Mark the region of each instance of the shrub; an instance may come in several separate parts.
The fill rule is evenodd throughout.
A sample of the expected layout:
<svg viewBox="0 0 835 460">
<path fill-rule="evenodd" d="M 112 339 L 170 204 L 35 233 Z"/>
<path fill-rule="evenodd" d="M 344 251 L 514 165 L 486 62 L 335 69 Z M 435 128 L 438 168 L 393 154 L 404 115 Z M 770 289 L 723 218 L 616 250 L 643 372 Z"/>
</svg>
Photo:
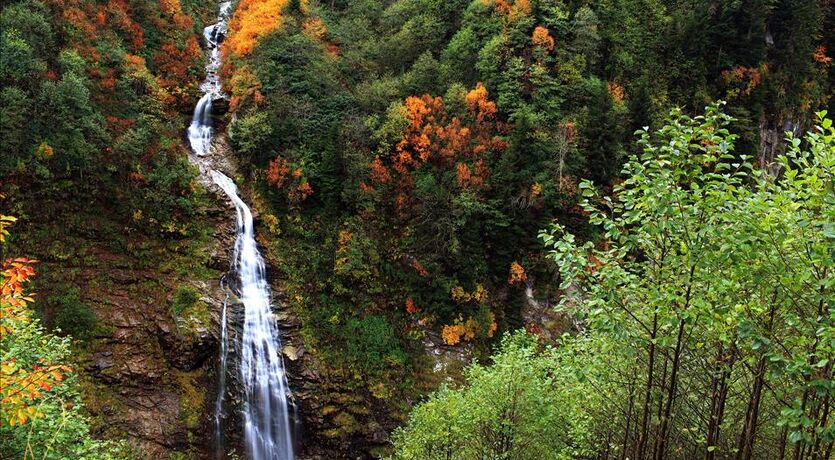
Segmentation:
<svg viewBox="0 0 835 460">
<path fill-rule="evenodd" d="M 200 294 L 195 288 L 188 286 L 179 286 L 175 292 L 170 311 L 173 317 L 178 317 L 182 316 L 184 312 L 195 305 L 199 300 Z"/>
<path fill-rule="evenodd" d="M 93 337 L 99 328 L 99 322 L 96 315 L 89 306 L 81 299 L 78 287 L 71 287 L 67 286 L 63 293 L 52 298 L 53 304 L 53 325 L 62 332 L 78 339 L 86 340 Z"/>
<path fill-rule="evenodd" d="M 380 371 L 387 367 L 395 366 L 400 367 L 406 363 L 406 356 L 392 326 L 384 317 L 377 315 L 371 315 L 361 318 L 354 318 L 349 320 L 344 330 L 348 354 L 351 360 L 369 371 Z"/>
</svg>

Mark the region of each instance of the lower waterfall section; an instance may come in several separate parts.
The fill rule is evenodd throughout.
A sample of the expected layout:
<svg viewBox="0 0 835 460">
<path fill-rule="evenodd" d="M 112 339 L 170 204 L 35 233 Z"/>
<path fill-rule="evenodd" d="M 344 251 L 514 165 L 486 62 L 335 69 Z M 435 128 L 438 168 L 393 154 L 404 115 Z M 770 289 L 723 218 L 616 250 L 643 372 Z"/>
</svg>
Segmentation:
<svg viewBox="0 0 835 460">
<path fill-rule="evenodd" d="M 220 172 L 212 171 L 212 179 L 229 197 L 235 206 L 237 218 L 237 236 L 231 270 L 238 275 L 237 293 L 245 309 L 243 335 L 240 346 L 240 376 L 244 392 L 242 414 L 244 425 L 244 437 L 247 453 L 252 460 L 282 460 L 294 458 L 293 437 L 293 427 L 290 415 L 291 405 L 278 333 L 271 307 L 271 293 L 267 282 L 264 260 L 256 244 L 251 210 L 238 195 L 237 187 L 231 179 Z"/>
<path fill-rule="evenodd" d="M 218 371 L 218 392 L 215 404 L 213 440 L 213 446 L 216 460 L 222 460 L 224 452 L 224 427 L 226 387 L 226 379 L 228 368 L 228 354 L 229 350 L 228 335 L 227 311 L 229 302 L 228 295 L 223 303 L 220 321 L 221 328 L 220 357 L 220 361 Z"/>
</svg>

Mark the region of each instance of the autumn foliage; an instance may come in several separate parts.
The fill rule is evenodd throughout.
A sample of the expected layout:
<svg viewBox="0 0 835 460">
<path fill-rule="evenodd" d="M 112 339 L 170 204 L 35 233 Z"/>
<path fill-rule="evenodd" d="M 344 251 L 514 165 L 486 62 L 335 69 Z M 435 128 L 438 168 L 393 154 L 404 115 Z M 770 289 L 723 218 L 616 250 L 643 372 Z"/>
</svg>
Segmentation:
<svg viewBox="0 0 835 460">
<path fill-rule="evenodd" d="M 230 102 L 230 110 L 236 110 L 251 102 L 257 105 L 261 105 L 264 101 L 264 97 L 261 92 L 262 86 L 257 76 L 249 66 L 243 65 L 235 68 L 234 72 L 228 82 L 229 92 L 231 93 Z"/>
<path fill-rule="evenodd" d="M 823 45 L 818 45 L 813 55 L 813 60 L 818 63 L 823 65 L 826 67 L 830 66 L 833 60 L 832 57 L 827 56 L 826 51 L 826 47 Z"/>
<path fill-rule="evenodd" d="M 508 284 L 513 285 L 526 282 L 528 278 L 524 268 L 518 262 L 514 261 L 511 265 L 510 268 L 508 280 Z"/>
<path fill-rule="evenodd" d="M 408 314 L 414 314 L 420 312 L 420 309 L 415 305 L 414 301 L 411 297 L 406 299 L 405 304 L 405 308 Z"/>
<path fill-rule="evenodd" d="M 289 203 L 292 204 L 297 204 L 305 200 L 314 192 L 312 187 L 304 175 L 303 170 L 300 166 L 294 166 L 288 162 L 289 161 L 279 155 L 270 162 L 266 172 L 266 179 L 267 183 L 275 188 L 284 192 Z"/>
<path fill-rule="evenodd" d="M 62 381 L 71 370 L 68 366 L 58 363 L 41 362 L 31 367 L 20 363 L 15 359 L 4 355 L 0 370 L 0 405 L 3 416 L 0 420 L 0 427 L 4 424 L 11 426 L 22 425 L 31 419 L 42 415 L 37 405 L 55 385 Z M 27 327 L 32 320 L 29 304 L 35 300 L 27 291 L 25 286 L 35 274 L 33 266 L 36 261 L 23 258 L 4 260 L 0 274 L 0 340 L 4 341 Z M 0 221 L 12 222 L 7 216 L 0 216 Z"/>
<path fill-rule="evenodd" d="M 531 0 L 481 0 L 486 4 L 492 3 L 495 9 L 510 19 L 515 20 L 521 17 L 529 15 L 532 11 Z"/>
<path fill-rule="evenodd" d="M 462 189 L 478 189 L 484 186 L 490 175 L 488 164 L 492 154 L 499 153 L 507 147 L 507 142 L 499 136 L 503 126 L 496 121 L 497 106 L 490 99 L 486 87 L 480 83 L 465 95 L 466 115 L 462 118 L 449 114 L 442 98 L 428 95 L 407 97 L 404 102 L 405 116 L 407 124 L 402 136 L 387 157 L 378 156 L 369 165 L 369 184 L 364 183 L 360 186 L 367 191 L 376 188 L 387 188 L 399 209 L 404 212 L 414 205 L 411 194 L 415 184 L 415 173 L 429 170 L 441 175 L 446 170 L 454 175 L 457 186 Z"/>
<path fill-rule="evenodd" d="M 532 40 L 533 44 L 543 49 L 548 52 L 552 51 L 555 46 L 555 40 L 550 34 L 549 30 L 542 26 L 537 26 L 534 30 L 532 36 Z"/>
<path fill-rule="evenodd" d="M 149 22 L 161 36 L 159 49 L 151 55 L 158 83 L 169 92 L 169 104 L 175 98 L 182 102 L 189 98 L 185 93 L 185 83 L 193 84 L 197 81 L 189 71 L 200 66 L 203 60 L 203 55 L 196 37 L 192 32 L 193 19 L 183 12 L 179 0 L 164 0 L 160 2 L 160 14 L 143 17 L 147 12 L 128 0 L 109 0 L 105 2 L 93 2 L 85 0 L 51 0 L 61 8 L 63 17 L 75 39 L 72 46 L 81 55 L 86 57 L 89 63 L 88 74 L 99 83 L 101 102 L 116 103 L 106 99 L 113 94 L 120 75 L 118 69 L 104 67 L 106 60 L 97 45 L 106 38 L 112 38 L 114 30 L 131 53 L 147 52 L 146 41 L 146 27 L 142 26 L 143 20 Z"/>
<path fill-rule="evenodd" d="M 324 21 L 320 18 L 308 18 L 303 22 L 302 29 L 303 34 L 309 37 L 314 40 L 320 41 L 324 39 L 328 32 L 327 27 Z"/>
<path fill-rule="evenodd" d="M 455 320 L 453 324 L 443 326 L 441 334 L 442 339 L 446 345 L 455 345 L 463 341 L 471 341 L 480 336 L 492 337 L 497 329 L 497 324 L 491 312 L 489 325 L 485 328 L 474 318 L 469 318 L 465 320 L 460 316 Z"/>
<path fill-rule="evenodd" d="M 609 93 L 612 98 L 613 102 L 620 103 L 624 101 L 625 95 L 625 91 L 623 87 L 616 82 L 608 82 L 607 89 Z"/>
<path fill-rule="evenodd" d="M 283 187 L 285 181 L 290 171 L 289 163 L 283 157 L 275 157 L 269 164 L 266 177 L 267 183 L 277 188 Z"/>
<path fill-rule="evenodd" d="M 729 87 L 729 96 L 735 96 L 737 95 L 748 96 L 761 84 L 763 69 L 753 67 L 737 66 L 732 69 L 723 71 L 721 74 L 723 80 Z"/>
<path fill-rule="evenodd" d="M 259 39 L 274 31 L 281 25 L 282 19 L 281 13 L 287 4 L 288 0 L 241 0 L 229 24 L 229 34 L 223 46 L 227 55 L 229 51 L 239 56 L 246 56 L 253 51 Z"/>
</svg>

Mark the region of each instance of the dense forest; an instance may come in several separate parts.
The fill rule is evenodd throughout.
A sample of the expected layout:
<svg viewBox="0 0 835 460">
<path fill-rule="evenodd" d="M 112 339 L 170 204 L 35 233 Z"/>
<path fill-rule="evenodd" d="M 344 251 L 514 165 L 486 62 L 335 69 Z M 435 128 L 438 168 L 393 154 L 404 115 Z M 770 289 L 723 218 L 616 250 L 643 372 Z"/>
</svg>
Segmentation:
<svg viewBox="0 0 835 460">
<path fill-rule="evenodd" d="M 0 173 L 0 459 L 390 459 L 823 460 L 835 457 L 835 47 L 835 6 L 828 0 L 232 0 L 5 0 L 0 15 Z M 194 128 L 201 128 L 207 147 L 195 147 Z"/>
</svg>

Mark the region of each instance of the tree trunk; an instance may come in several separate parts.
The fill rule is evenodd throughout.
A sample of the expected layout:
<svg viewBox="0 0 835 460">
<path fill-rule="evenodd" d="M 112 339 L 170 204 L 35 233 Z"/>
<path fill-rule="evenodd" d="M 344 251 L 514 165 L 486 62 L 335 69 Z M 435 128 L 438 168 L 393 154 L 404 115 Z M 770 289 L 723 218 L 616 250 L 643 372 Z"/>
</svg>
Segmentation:
<svg viewBox="0 0 835 460">
<path fill-rule="evenodd" d="M 652 403 L 651 398 L 652 391 L 656 349 L 655 341 L 657 334 L 657 311 L 653 316 L 653 323 L 650 338 L 651 338 L 649 350 L 647 373 L 647 378 L 645 391 L 641 426 L 641 430 L 636 451 L 635 459 L 640 460 L 644 459 L 646 445 L 649 433 L 649 417 Z"/>
<path fill-rule="evenodd" d="M 743 429 L 738 439 L 737 446 L 737 452 L 735 456 L 735 460 L 751 460 L 753 453 L 753 447 L 755 438 L 762 391 L 765 379 L 766 362 L 765 357 L 761 357 L 758 362 L 754 384 L 747 408 Z"/>
<path fill-rule="evenodd" d="M 765 376 L 767 364 L 764 352 L 758 361 L 752 393 L 747 408 L 743 429 L 738 439 L 735 460 L 748 460 L 752 459 L 762 392 L 765 382 Z M 771 307 L 767 329 L 769 333 L 773 330 L 773 324 L 776 311 L 776 306 L 777 292 L 775 292 Z"/>
<path fill-rule="evenodd" d="M 626 415 L 626 423 L 619 460 L 625 460 L 627 453 L 632 426 L 632 422 L 634 402 L 634 380 L 629 387 L 628 405 Z"/>
<path fill-rule="evenodd" d="M 683 346 L 683 341 L 685 326 L 685 321 L 683 318 L 679 320 L 679 325 L 671 372 L 666 401 L 666 405 L 661 420 L 661 427 L 659 431 L 658 448 L 655 454 L 655 460 L 663 460 L 664 458 L 668 433 L 670 426 L 670 420 L 672 413 L 672 409 L 676 394 L 677 380 L 680 364 L 681 353 Z M 690 289 L 688 286 L 688 298 Z"/>
<path fill-rule="evenodd" d="M 713 379 L 711 399 L 711 409 L 708 428 L 706 448 L 704 460 L 716 460 L 716 449 L 718 446 L 721 426 L 724 416 L 725 405 L 729 388 L 728 382 L 735 357 L 735 349 L 727 359 L 724 355 L 724 346 L 720 344 L 717 356 L 717 367 L 718 375 L 714 375 Z"/>
</svg>

